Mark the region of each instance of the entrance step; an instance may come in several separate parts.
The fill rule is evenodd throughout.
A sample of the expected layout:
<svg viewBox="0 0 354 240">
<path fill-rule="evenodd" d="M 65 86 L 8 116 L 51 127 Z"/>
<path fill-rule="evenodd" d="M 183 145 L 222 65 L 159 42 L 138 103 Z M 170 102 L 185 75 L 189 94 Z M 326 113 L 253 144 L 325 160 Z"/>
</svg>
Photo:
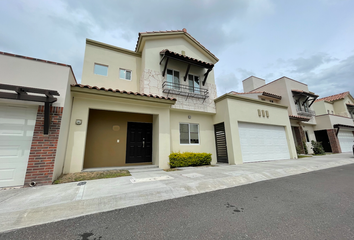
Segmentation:
<svg viewBox="0 0 354 240">
<path fill-rule="evenodd" d="M 159 170 L 163 171 L 163 170 L 158 168 L 158 166 L 154 165 L 140 165 L 138 166 L 125 166 L 119 167 L 95 168 L 91 168 L 81 170 L 84 172 L 101 171 L 119 170 L 128 170 L 131 172 L 138 172 L 155 171 L 159 171 Z"/>
</svg>

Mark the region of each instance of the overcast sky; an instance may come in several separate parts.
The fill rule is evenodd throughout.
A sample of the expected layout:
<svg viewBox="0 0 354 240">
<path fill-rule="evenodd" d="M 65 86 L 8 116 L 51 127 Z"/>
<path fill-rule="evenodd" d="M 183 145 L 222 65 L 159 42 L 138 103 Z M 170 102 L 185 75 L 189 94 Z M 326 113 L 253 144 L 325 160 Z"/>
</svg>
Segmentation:
<svg viewBox="0 0 354 240">
<path fill-rule="evenodd" d="M 289 77 L 309 85 L 309 89 L 322 97 L 348 91 L 354 96 L 354 0 L 298 0 L 294 1 L 276 0 L 163 0 L 127 0 L 123 1 L 85 0 L 22 0 L 0 0 L 0 51 L 65 63 L 71 65 L 78 80 L 81 80 L 86 37 L 92 39 L 128 49 L 134 50 L 139 32 L 165 30 L 172 30 L 186 28 L 188 32 L 220 59 L 214 68 L 219 95 L 232 90 L 242 92 L 242 80 L 252 75 L 265 79 L 267 83 L 283 76 Z"/>
</svg>

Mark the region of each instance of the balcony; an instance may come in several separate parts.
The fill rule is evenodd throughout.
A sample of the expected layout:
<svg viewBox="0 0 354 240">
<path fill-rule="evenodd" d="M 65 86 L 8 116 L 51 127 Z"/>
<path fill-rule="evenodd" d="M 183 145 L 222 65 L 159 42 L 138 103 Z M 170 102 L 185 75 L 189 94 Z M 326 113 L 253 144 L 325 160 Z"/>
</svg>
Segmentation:
<svg viewBox="0 0 354 240">
<path fill-rule="evenodd" d="M 303 110 L 298 110 L 297 108 L 297 114 L 301 116 L 311 117 L 316 115 L 315 111 L 309 109 Z"/>
<path fill-rule="evenodd" d="M 190 97 L 202 99 L 205 101 L 205 99 L 209 97 L 209 94 L 208 89 L 186 85 L 178 83 L 175 83 L 164 81 L 162 85 L 163 92 L 168 94 L 166 95 L 172 94 L 184 96 L 186 96 L 186 100 Z"/>
</svg>

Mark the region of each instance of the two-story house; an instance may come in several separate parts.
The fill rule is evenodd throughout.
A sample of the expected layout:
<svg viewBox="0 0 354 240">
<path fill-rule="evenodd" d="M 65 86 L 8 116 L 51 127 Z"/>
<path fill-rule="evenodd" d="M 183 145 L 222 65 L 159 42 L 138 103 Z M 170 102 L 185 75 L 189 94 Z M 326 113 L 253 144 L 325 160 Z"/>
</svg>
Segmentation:
<svg viewBox="0 0 354 240">
<path fill-rule="evenodd" d="M 243 85 L 244 93 L 231 92 L 234 94 L 240 95 L 251 98 L 284 105 L 288 107 L 288 116 L 291 125 L 292 131 L 296 146 L 304 153 L 304 143 L 305 143 L 309 153 L 313 152 L 311 148 L 311 139 L 316 141 L 315 132 L 316 121 L 315 116 L 315 112 L 312 105 L 318 96 L 312 92 L 310 92 L 307 85 L 287 77 L 282 77 L 266 84 L 264 79 L 253 76 L 243 80 Z M 271 136 L 268 141 L 272 141 Z"/>
<path fill-rule="evenodd" d="M 64 173 L 77 172 L 86 169 L 106 169 L 122 166 L 126 167 L 138 165 L 154 165 L 160 168 L 169 168 L 169 153 L 174 152 L 206 152 L 212 154 L 212 163 L 221 162 L 232 164 L 239 164 L 244 162 L 297 158 L 287 112 L 287 107 L 279 104 L 227 94 L 217 98 L 214 74 L 214 66 L 219 59 L 184 29 L 175 31 L 164 31 L 139 33 L 138 40 L 134 51 L 87 39 L 81 84 L 72 85 L 71 90 L 73 102 Z M 266 141 L 270 131 L 274 136 L 274 142 Z M 263 124 L 269 124 L 268 128 L 264 128 Z"/>
<path fill-rule="evenodd" d="M 213 123 L 213 117 L 216 113 L 214 100 L 216 96 L 216 90 L 213 67 L 219 59 L 188 33 L 185 29 L 177 31 L 145 32 L 140 34 L 134 51 L 129 50 L 87 39 L 81 84 L 72 86 L 73 102 L 72 117 L 64 172 L 75 172 L 90 168 L 103 168 L 151 164 L 164 168 L 168 168 L 168 157 L 171 152 L 187 151 L 212 153 L 214 163 L 216 158 Z"/>
<path fill-rule="evenodd" d="M 317 124 L 315 127 L 315 132 L 317 140 L 322 142 L 325 151 L 330 152 L 338 153 L 343 152 L 351 152 L 354 140 L 354 100 L 349 92 L 345 92 L 338 94 L 322 98 L 316 100 L 313 106 L 316 112 L 316 120 Z"/>
</svg>

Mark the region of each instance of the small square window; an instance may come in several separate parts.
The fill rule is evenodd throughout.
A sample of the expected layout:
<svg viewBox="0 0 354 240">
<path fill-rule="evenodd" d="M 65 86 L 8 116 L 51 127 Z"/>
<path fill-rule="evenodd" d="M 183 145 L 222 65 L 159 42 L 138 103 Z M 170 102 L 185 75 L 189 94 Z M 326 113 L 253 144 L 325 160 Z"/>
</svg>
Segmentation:
<svg viewBox="0 0 354 240">
<path fill-rule="evenodd" d="M 95 64 L 94 67 L 94 73 L 98 75 L 107 76 L 108 74 L 108 66 L 99 64 Z"/>
<path fill-rule="evenodd" d="M 123 69 L 120 69 L 120 79 L 131 80 L 132 71 Z"/>
<path fill-rule="evenodd" d="M 199 124 L 192 124 L 184 123 L 180 123 L 180 144 L 199 144 Z"/>
</svg>

